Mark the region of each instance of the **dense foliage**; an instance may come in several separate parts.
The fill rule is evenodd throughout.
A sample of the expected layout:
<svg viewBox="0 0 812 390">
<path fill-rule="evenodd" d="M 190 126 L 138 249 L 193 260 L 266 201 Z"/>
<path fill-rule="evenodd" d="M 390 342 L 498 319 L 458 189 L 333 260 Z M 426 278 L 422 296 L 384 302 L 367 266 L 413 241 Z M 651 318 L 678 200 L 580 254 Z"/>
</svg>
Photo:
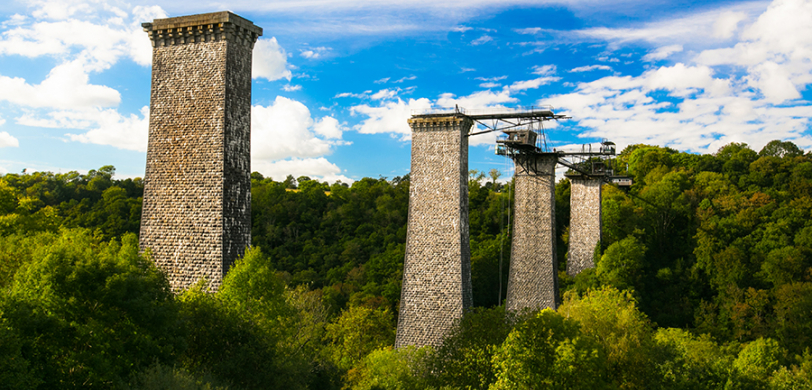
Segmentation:
<svg viewBox="0 0 812 390">
<path fill-rule="evenodd" d="M 758 152 L 735 142 L 710 155 L 697 155 L 649 145 L 631 145 L 617 157 L 616 170 L 635 179 L 628 192 L 604 185 L 602 211 L 604 229 L 594 268 L 572 278 L 565 274 L 569 218 L 569 181 L 561 180 L 556 187 L 556 220 L 562 301 L 557 311 L 506 313 L 503 306 L 510 253 L 511 185 L 498 183 L 498 173 L 471 172 L 469 184 L 474 308 L 464 316 L 442 347 L 392 350 L 398 311 L 408 207 L 409 177 L 363 179 L 350 185 L 289 177 L 279 181 L 252 174 L 253 247 L 231 270 L 217 293 L 206 293 L 204 282 L 178 295 L 170 292 L 165 275 L 137 250 L 143 182 L 139 179 L 115 180 L 112 166 L 89 172 L 9 174 L 0 177 L 0 388 L 245 389 L 275 388 L 434 389 L 560 389 L 812 389 L 812 157 L 788 142 L 773 141 Z"/>
</svg>

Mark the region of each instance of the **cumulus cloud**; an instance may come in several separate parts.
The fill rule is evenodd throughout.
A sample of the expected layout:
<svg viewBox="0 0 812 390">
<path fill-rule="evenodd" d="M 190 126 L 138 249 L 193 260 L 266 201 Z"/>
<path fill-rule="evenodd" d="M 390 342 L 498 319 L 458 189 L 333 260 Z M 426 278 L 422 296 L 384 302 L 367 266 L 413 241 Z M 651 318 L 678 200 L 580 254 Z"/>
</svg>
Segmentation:
<svg viewBox="0 0 812 390">
<path fill-rule="evenodd" d="M 391 99 L 397 96 L 397 93 L 400 91 L 397 89 L 393 90 L 389 89 L 383 89 L 370 96 L 371 99 L 376 100 Z"/>
<path fill-rule="evenodd" d="M 503 109 L 510 110 L 504 104 L 516 103 L 520 100 L 511 94 L 530 89 L 534 89 L 558 79 L 557 77 L 544 76 L 538 78 L 515 82 L 496 91 L 489 89 L 475 92 L 465 96 L 458 96 L 452 93 L 443 93 L 433 101 L 426 98 L 403 100 L 396 95 L 399 90 L 384 89 L 371 96 L 372 99 L 381 100 L 378 106 L 364 104 L 353 106 L 350 111 L 354 115 L 362 115 L 368 117 L 353 128 L 360 133 L 369 134 L 388 133 L 399 137 L 404 141 L 411 139 L 411 130 L 406 121 L 413 115 L 439 110 L 452 110 L 458 107 L 470 112 L 481 110 Z M 469 145 L 473 146 L 482 145 L 494 145 L 496 133 L 469 138 Z M 533 73 L 546 75 L 555 74 L 555 65 L 536 66 Z M 489 81 L 479 86 L 486 88 L 500 85 L 492 82 L 505 79 L 507 75 L 489 78 L 479 77 L 475 79 Z M 355 96 L 348 93 L 344 93 L 336 96 Z"/>
<path fill-rule="evenodd" d="M 411 130 L 406 121 L 414 114 L 431 110 L 432 106 L 431 102 L 426 98 L 403 100 L 398 98 L 394 101 L 383 102 L 380 106 L 375 107 L 365 104 L 354 106 L 350 109 L 353 115 L 360 114 L 368 117 L 355 127 L 358 132 L 364 134 L 373 134 L 390 133 L 396 135 L 400 135 L 402 140 L 409 140 L 411 135 Z"/>
<path fill-rule="evenodd" d="M 292 157 L 306 158 L 323 156 L 331 153 L 334 146 L 344 144 L 340 139 L 342 130 L 334 121 L 332 129 L 327 125 L 317 126 L 322 136 L 318 136 L 314 127 L 317 123 L 311 116 L 310 110 L 303 103 L 277 95 L 274 103 L 266 107 L 257 105 L 252 107 L 252 161 L 267 160 L 272 161 Z M 331 123 L 329 119 L 321 118 L 327 124 Z M 323 134 L 330 134 L 329 139 Z"/>
<path fill-rule="evenodd" d="M 84 113 L 64 112 L 62 117 L 56 116 L 55 121 L 56 127 L 75 127 L 58 122 L 62 120 L 73 121 L 73 123 L 95 123 L 96 127 L 82 134 L 65 134 L 70 140 L 79 142 L 113 146 L 117 148 L 142 152 L 146 152 L 148 141 L 149 107 L 145 106 L 140 111 L 141 116 L 135 115 L 124 116 L 111 109 L 93 112 L 89 111 Z M 41 123 L 40 126 L 47 125 L 47 123 Z"/>
<path fill-rule="evenodd" d="M 608 137 L 620 145 L 643 142 L 671 146 L 678 149 L 699 152 L 713 152 L 729 142 L 745 142 L 757 149 L 773 139 L 789 140 L 804 148 L 812 148 L 812 107 L 801 94 L 812 82 L 812 24 L 812 3 L 801 0 L 774 0 L 765 10 L 763 4 L 749 3 L 673 20 L 654 23 L 640 29 L 602 30 L 602 37 L 610 42 L 646 41 L 657 44 L 658 48 L 646 55 L 645 60 L 665 59 L 691 44 L 691 49 L 683 57 L 687 62 L 652 68 L 638 76 L 610 76 L 577 85 L 575 92 L 549 97 L 544 101 L 566 109 L 581 127 L 589 129 L 581 135 L 587 137 Z M 738 42 L 728 42 L 734 36 L 738 36 Z"/>
<path fill-rule="evenodd" d="M 301 90 L 302 86 L 300 85 L 295 85 L 287 84 L 283 86 L 283 90 L 287 92 L 292 92 L 296 91 Z"/>
<path fill-rule="evenodd" d="M 287 57 L 287 53 L 279 44 L 275 37 L 267 38 L 262 38 L 258 39 L 254 47 L 252 65 L 252 79 L 264 78 L 270 81 L 278 80 L 284 78 L 290 81 L 292 77 L 292 73 L 288 68 Z"/>
<path fill-rule="evenodd" d="M 0 42 L 0 54 L 15 54 L 33 58 L 46 55 L 60 56 L 78 53 L 88 67 L 95 71 L 106 69 L 123 57 L 128 57 L 140 65 L 149 65 L 151 61 L 151 46 L 146 35 L 142 30 L 140 23 L 167 16 L 159 6 L 136 6 L 126 10 L 99 1 L 83 2 L 61 1 L 34 1 L 32 17 L 21 17 L 11 18 L 13 27 L 3 32 Z"/>
<path fill-rule="evenodd" d="M 579 84 L 576 92 L 549 97 L 547 101 L 563 108 L 578 121 L 578 125 L 590 129 L 582 133 L 582 137 L 606 137 L 621 145 L 643 142 L 674 147 L 678 149 L 699 152 L 713 152 L 729 142 L 745 142 L 757 148 L 774 139 L 792 140 L 802 147 L 812 146 L 812 139 L 807 133 L 812 115 L 812 107 L 795 107 L 791 112 L 786 108 L 775 107 L 765 101 L 754 100 L 746 88 L 737 87 L 727 79 L 713 77 L 713 71 L 709 67 L 677 65 L 650 70 L 637 77 L 607 77 L 592 82 Z M 657 90 L 666 92 L 670 99 L 654 99 L 650 94 Z"/>
<path fill-rule="evenodd" d="M 741 34 L 742 41 L 731 47 L 703 51 L 694 59 L 698 63 L 710 66 L 721 65 L 731 65 L 745 69 L 748 74 L 745 80 L 749 86 L 759 91 L 768 102 L 776 104 L 801 97 L 799 91 L 812 82 L 812 26 L 809 22 L 812 18 L 812 3 L 800 0 L 775 0 L 768 8 L 753 24 L 745 28 Z"/>
<path fill-rule="evenodd" d="M 81 60 L 73 60 L 59 65 L 52 69 L 47 76 L 40 84 L 32 85 L 21 78 L 15 78 L 0 76 L 0 90 L 4 91 L 0 96 L 0 100 L 5 100 L 11 103 L 27 107 L 37 108 L 42 107 L 62 109 L 81 109 L 97 107 L 108 107 L 118 105 L 121 99 L 118 91 L 106 86 L 89 84 L 89 77 L 87 69 Z"/>
<path fill-rule="evenodd" d="M 437 99 L 436 103 L 439 107 L 451 109 L 458 106 L 467 109 L 478 109 L 499 107 L 503 107 L 503 103 L 513 103 L 518 102 L 518 98 L 511 96 L 509 88 L 504 88 L 500 91 L 494 91 L 488 90 L 475 92 L 467 96 L 457 97 L 453 94 L 449 93 L 444 93 Z"/>
<path fill-rule="evenodd" d="M 252 170 L 262 173 L 264 176 L 273 178 L 275 180 L 284 180 L 289 174 L 294 177 L 307 176 L 317 180 L 332 183 L 339 181 L 350 184 L 355 180 L 341 174 L 341 169 L 335 164 L 330 162 L 324 157 L 317 158 L 293 158 L 275 161 L 252 161 Z"/>
<path fill-rule="evenodd" d="M 316 47 L 314 48 L 310 48 L 305 50 L 301 50 L 300 53 L 301 56 L 307 59 L 316 59 L 320 58 L 324 55 L 331 50 L 331 48 L 325 47 Z"/>
<path fill-rule="evenodd" d="M 59 1 L 31 1 L 32 11 L 29 16 L 15 15 L 2 26 L 6 28 L 0 35 L 0 55 L 18 55 L 31 58 L 46 56 L 56 58 L 56 64 L 38 84 L 19 77 L 11 77 L 0 74 L 0 90 L 4 91 L 0 98 L 21 108 L 22 114 L 15 119 L 17 125 L 88 130 L 80 134 L 66 133 L 67 139 L 80 142 L 108 145 L 123 149 L 146 151 L 148 112 L 146 107 L 141 110 L 141 115 L 122 115 L 115 108 L 121 101 L 121 94 L 111 87 L 90 83 L 90 74 L 102 72 L 126 57 L 142 66 L 150 65 L 152 48 L 148 38 L 140 26 L 141 22 L 167 16 L 160 7 L 129 6 L 125 3 L 114 3 L 94 0 L 86 1 L 63 0 Z"/>
<path fill-rule="evenodd" d="M 12 136 L 7 132 L 0 132 L 0 148 L 7 147 L 19 147 L 19 143 L 18 139 Z"/>
<path fill-rule="evenodd" d="M 329 181 L 341 180 L 345 182 L 353 181 L 341 175 L 341 171 L 336 165 L 329 162 L 323 156 L 331 154 L 336 146 L 349 144 L 342 139 L 344 129 L 335 118 L 327 116 L 314 120 L 309 109 L 301 102 L 278 96 L 270 106 L 252 106 L 251 158 L 252 170 L 258 171 L 264 175 L 280 180 L 290 174 L 297 176 L 305 175 Z"/>
<path fill-rule="evenodd" d="M 748 15 L 744 12 L 728 11 L 719 15 L 713 26 L 713 36 L 722 39 L 727 39 L 732 37 L 738 29 L 739 24 L 746 19 Z"/>
</svg>

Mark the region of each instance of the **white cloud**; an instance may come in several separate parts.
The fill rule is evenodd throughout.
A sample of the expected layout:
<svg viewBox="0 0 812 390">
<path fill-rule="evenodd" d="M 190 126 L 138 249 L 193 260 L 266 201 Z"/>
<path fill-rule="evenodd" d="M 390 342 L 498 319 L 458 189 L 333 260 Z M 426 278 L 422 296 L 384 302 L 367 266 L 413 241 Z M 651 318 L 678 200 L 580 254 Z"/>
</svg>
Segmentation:
<svg viewBox="0 0 812 390">
<path fill-rule="evenodd" d="M 331 50 L 331 48 L 325 47 L 316 47 L 305 50 L 301 50 L 300 53 L 301 56 L 308 59 L 317 59 L 322 57 L 323 55 Z"/>
<path fill-rule="evenodd" d="M 0 148 L 7 147 L 19 147 L 19 143 L 18 139 L 12 136 L 7 132 L 0 132 Z"/>
<path fill-rule="evenodd" d="M 389 101 L 377 107 L 373 107 L 365 104 L 351 107 L 352 115 L 359 114 L 369 117 L 354 128 L 361 134 L 374 134 L 389 133 L 402 135 L 401 139 L 405 140 L 410 139 L 411 134 L 411 130 L 407 122 L 413 113 L 425 112 L 433 108 L 431 103 L 427 98 L 411 99 L 404 101 L 399 98 L 395 101 Z"/>
<path fill-rule="evenodd" d="M 742 41 L 733 47 L 702 51 L 694 60 L 698 63 L 710 66 L 721 65 L 731 65 L 746 69 L 748 76 L 744 79 L 749 86 L 758 90 L 767 101 L 776 104 L 799 98 L 801 90 L 812 82 L 812 25 L 812 3 L 799 0 L 776 0 L 768 8 L 753 24 L 745 28 L 741 34 Z"/>
<path fill-rule="evenodd" d="M 487 89 L 499 87 L 501 86 L 501 84 L 492 82 L 485 82 L 478 85 L 482 88 L 486 88 Z"/>
<path fill-rule="evenodd" d="M 507 78 L 506 74 L 502 76 L 488 78 L 484 77 L 477 77 L 474 79 L 480 80 L 486 82 L 494 82 L 503 80 Z"/>
<path fill-rule="evenodd" d="M 458 106 L 467 110 L 500 107 L 504 107 L 502 103 L 513 103 L 518 102 L 517 98 L 510 96 L 510 91 L 507 87 L 502 90 L 497 92 L 489 90 L 479 91 L 467 96 L 457 98 L 454 94 L 448 93 L 443 94 L 437 99 L 436 103 L 439 107 L 451 109 Z"/>
<path fill-rule="evenodd" d="M 252 78 L 264 78 L 270 81 L 278 80 L 284 78 L 290 81 L 292 77 L 292 73 L 288 68 L 287 57 L 287 53 L 279 44 L 274 36 L 268 39 L 262 38 L 258 39 L 254 47 L 252 63 Z"/>
<path fill-rule="evenodd" d="M 284 180 L 288 175 L 292 175 L 293 177 L 306 176 L 316 180 L 332 183 L 339 181 L 350 184 L 354 182 L 354 180 L 341 174 L 341 169 L 336 165 L 330 162 L 324 157 L 317 158 L 293 158 L 275 161 L 252 161 L 252 170 L 260 172 L 266 177 L 270 177 L 278 181 Z"/>
<path fill-rule="evenodd" d="M 351 97 L 361 99 L 370 97 L 369 96 L 369 94 L 373 91 L 369 90 L 359 94 L 348 92 L 346 92 L 340 93 L 334 96 L 334 98 L 338 98 Z"/>
<path fill-rule="evenodd" d="M 391 99 L 397 96 L 399 89 L 392 90 L 388 89 L 383 89 L 374 94 L 370 96 L 371 99 L 376 100 L 380 100 Z"/>
<path fill-rule="evenodd" d="M 533 67 L 533 71 L 532 73 L 537 75 L 548 76 L 556 73 L 556 66 L 552 64 L 549 65 L 539 66 L 538 65 Z"/>
<path fill-rule="evenodd" d="M 538 27 L 533 27 L 535 28 L 531 28 L 515 29 L 514 31 L 519 34 L 530 35 L 534 35 L 542 31 L 542 29 Z"/>
<path fill-rule="evenodd" d="M 588 65 L 590 66 L 585 66 L 573 68 L 568 71 L 569 73 L 582 72 L 586 72 L 596 70 L 605 70 L 612 71 L 612 68 L 606 65 Z"/>
<path fill-rule="evenodd" d="M 737 3 L 706 11 L 687 14 L 671 19 L 660 20 L 643 24 L 638 27 L 614 28 L 599 27 L 580 30 L 573 33 L 577 36 L 596 39 L 618 44 L 639 41 L 653 43 L 661 46 L 678 43 L 684 44 L 689 43 L 705 48 L 714 43 L 729 38 L 734 32 L 739 23 L 746 22 L 765 10 L 767 3 L 760 1 L 749 1 Z"/>
<path fill-rule="evenodd" d="M 792 107 L 775 107 L 768 101 L 755 99 L 744 83 L 714 77 L 713 70 L 706 66 L 677 65 L 652 69 L 637 77 L 607 77 L 579 85 L 575 93 L 553 96 L 545 101 L 567 110 L 565 114 L 573 116 L 580 126 L 590 129 L 580 135 L 584 137 L 607 137 L 621 146 L 643 142 L 697 152 L 714 152 L 720 147 L 731 142 L 745 142 L 757 149 L 773 139 L 791 140 L 802 147 L 812 147 L 812 138 L 808 133 L 812 111 L 812 106 Z M 655 90 L 666 91 L 668 99 L 655 100 L 650 94 Z"/>
<path fill-rule="evenodd" d="M 102 1 L 33 1 L 30 5 L 34 8 L 30 16 L 14 16 L 2 27 L 8 27 L 0 36 L 0 55 L 18 55 L 33 58 L 47 56 L 57 58 L 56 64 L 38 85 L 21 78 L 0 75 L 0 90 L 4 91 L 0 99 L 22 108 L 22 114 L 14 120 L 19 125 L 88 130 L 82 134 L 66 134 L 67 138 L 74 141 L 114 146 L 118 148 L 140 151 L 146 151 L 148 112 L 146 107 L 141 110 L 141 116 L 135 115 L 123 116 L 114 109 L 121 101 L 121 94 L 116 90 L 104 85 L 90 84 L 90 74 L 104 71 L 123 58 L 129 58 L 139 65 L 150 65 L 152 48 L 148 38 L 140 26 L 141 22 L 167 16 L 160 7 L 131 6 L 121 3 L 124 8 Z"/>
<path fill-rule="evenodd" d="M 672 54 L 683 51 L 683 46 L 680 44 L 675 44 L 657 48 L 657 49 L 643 57 L 643 61 L 653 61 L 660 60 L 664 59 L 668 57 Z"/>
<path fill-rule="evenodd" d="M 283 86 L 283 90 L 287 92 L 292 92 L 296 91 L 301 90 L 302 86 L 300 85 L 295 85 L 287 84 Z"/>
<path fill-rule="evenodd" d="M 4 175 L 8 173 L 8 170 L 5 168 L 1 166 L 0 167 L 0 175 Z"/>
<path fill-rule="evenodd" d="M 737 30 L 739 24 L 747 18 L 747 14 L 743 12 L 728 11 L 722 13 L 717 19 L 713 26 L 713 35 L 715 38 L 728 39 L 732 37 Z"/>
<path fill-rule="evenodd" d="M 480 45 L 485 43 L 493 41 L 493 39 L 491 36 L 487 35 L 484 35 L 472 41 L 471 44 L 477 46 L 475 45 Z"/>
<path fill-rule="evenodd" d="M 511 92 L 516 92 L 525 90 L 530 89 L 535 89 L 541 86 L 541 85 L 545 85 L 558 80 L 561 78 L 555 77 L 541 77 L 535 79 L 516 82 L 507 87 Z"/>
<path fill-rule="evenodd" d="M 386 83 L 390 80 L 390 77 L 385 77 L 387 78 L 382 78 L 374 81 L 375 84 L 379 84 Z"/>
<path fill-rule="evenodd" d="M 334 117 L 326 116 L 314 121 L 309 110 L 304 104 L 297 101 L 278 96 L 272 105 L 266 107 L 260 106 L 252 106 L 251 164 L 252 169 L 276 180 L 283 180 L 289 174 L 295 177 L 306 175 L 319 180 L 331 182 L 338 180 L 351 184 L 353 180 L 341 174 L 341 169 L 323 156 L 331 153 L 336 146 L 349 144 L 342 140 L 344 128 Z"/>
<path fill-rule="evenodd" d="M 3 32 L 0 41 L 0 54 L 15 54 L 28 57 L 76 55 L 89 70 L 97 71 L 105 69 L 115 63 L 122 57 L 128 57 L 141 65 L 149 65 L 151 61 L 151 46 L 146 34 L 142 30 L 140 23 L 157 18 L 166 17 L 166 13 L 158 6 L 145 7 L 137 6 L 130 9 L 130 13 L 102 2 L 53 2 L 39 1 L 32 4 L 35 8 L 32 13 L 33 17 L 13 17 L 10 25 L 15 26 Z"/>
<path fill-rule="evenodd" d="M 463 33 L 465 32 L 473 29 L 472 27 L 462 26 L 458 26 L 460 27 L 455 27 L 451 29 L 451 30 L 455 32 L 459 32 Z"/>
<path fill-rule="evenodd" d="M 410 76 L 404 77 L 399 79 L 395 81 L 392 82 L 394 83 L 401 83 L 405 81 L 415 80 L 418 77 L 413 75 L 412 75 Z"/>
<path fill-rule="evenodd" d="M 111 109 L 106 110 L 90 111 L 81 114 L 66 112 L 69 120 L 77 121 L 94 122 L 97 127 L 82 134 L 65 134 L 70 140 L 79 142 L 113 146 L 117 148 L 142 152 L 147 151 L 149 118 L 149 107 L 145 106 L 141 110 L 140 117 L 134 114 L 126 117 Z M 57 127 L 69 127 L 62 124 Z"/>
<path fill-rule="evenodd" d="M 325 116 L 319 120 L 314 124 L 314 131 L 325 138 L 330 139 L 341 139 L 343 135 L 343 129 L 338 120 L 334 118 L 329 116 Z"/>
<path fill-rule="evenodd" d="M 283 97 L 277 96 L 273 104 L 269 106 L 252 106 L 252 133 L 251 137 L 252 153 L 252 164 L 256 163 L 274 161 L 291 157 L 308 158 L 323 156 L 331 153 L 334 146 L 346 144 L 341 138 L 341 128 L 327 117 L 321 119 L 319 123 L 313 120 L 309 109 L 303 104 L 297 101 Z"/>
<path fill-rule="evenodd" d="M 121 100 L 119 92 L 106 86 L 89 84 L 89 77 L 88 72 L 81 60 L 78 59 L 60 64 L 51 70 L 45 80 L 36 85 L 28 84 L 23 78 L 12 78 L 0 75 L 0 90 L 4 91 L 0 96 L 0 100 L 5 100 L 11 103 L 27 107 L 44 107 L 62 109 L 83 109 L 97 107 L 108 107 L 117 105 Z"/>
<path fill-rule="evenodd" d="M 585 137 L 608 137 L 620 145 L 643 142 L 698 152 L 713 152 L 729 142 L 745 142 L 757 149 L 773 139 L 789 140 L 804 148 L 812 148 L 812 107 L 801 94 L 812 82 L 812 2 L 801 0 L 775 0 L 767 6 L 763 3 L 748 2 L 675 19 L 651 23 L 641 28 L 619 29 L 592 29 L 579 32 L 609 41 L 610 47 L 635 41 L 653 44 L 657 48 L 642 58 L 648 61 L 667 58 L 677 52 L 685 52 L 683 56 L 688 62 L 653 68 L 638 76 L 606 77 L 578 85 L 575 92 L 551 97 L 544 101 L 566 109 L 587 131 L 581 134 Z M 739 42 L 728 42 L 736 36 Z"/>
</svg>

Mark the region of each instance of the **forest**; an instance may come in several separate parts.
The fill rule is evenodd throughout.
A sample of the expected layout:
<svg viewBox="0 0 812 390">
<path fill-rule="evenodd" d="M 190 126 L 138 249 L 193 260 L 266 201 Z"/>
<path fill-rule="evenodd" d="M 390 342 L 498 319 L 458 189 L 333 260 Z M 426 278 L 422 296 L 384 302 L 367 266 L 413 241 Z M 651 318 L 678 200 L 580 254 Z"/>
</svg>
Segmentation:
<svg viewBox="0 0 812 390">
<path fill-rule="evenodd" d="M 270 178 L 252 173 L 252 246 L 230 270 L 217 293 L 209 293 L 204 281 L 182 293 L 172 294 L 165 276 L 137 246 L 144 181 L 138 179 L 115 180 L 115 167 L 105 166 L 86 174 L 38 172 L 0 175 L 0 389 L 699 389 L 812 389 L 812 156 L 790 142 L 776 140 L 756 152 L 745 144 L 731 143 L 712 154 L 699 155 L 643 144 L 626 147 L 614 162 L 619 174 L 631 175 L 635 184 L 626 191 L 605 184 L 602 202 L 603 233 L 593 268 L 571 278 L 565 273 L 569 218 L 569 182 L 564 178 L 556 183 L 556 220 L 560 299 L 558 310 L 507 312 L 503 308 L 510 255 L 512 186 L 495 172 L 469 172 L 471 263 L 475 307 L 464 315 L 440 348 L 393 348 L 400 296 L 409 192 L 409 176 L 365 178 L 351 184 L 325 183 L 305 177 Z"/>
</svg>

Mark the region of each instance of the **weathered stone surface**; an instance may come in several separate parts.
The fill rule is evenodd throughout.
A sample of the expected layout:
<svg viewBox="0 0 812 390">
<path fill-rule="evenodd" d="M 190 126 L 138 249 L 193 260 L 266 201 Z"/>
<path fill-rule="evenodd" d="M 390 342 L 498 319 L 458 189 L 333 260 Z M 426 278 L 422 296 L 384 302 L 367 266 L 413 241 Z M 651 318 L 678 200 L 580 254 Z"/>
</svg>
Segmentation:
<svg viewBox="0 0 812 390">
<path fill-rule="evenodd" d="M 470 119 L 453 116 L 448 117 L 412 118 L 409 123 L 413 130 L 409 212 L 405 261 L 399 317 L 395 347 L 410 345 L 421 346 L 430 345 L 439 346 L 455 321 L 462 316 L 464 311 L 472 306 L 468 211 L 468 140 L 466 135 L 472 124 Z"/>
<path fill-rule="evenodd" d="M 541 154 L 533 156 L 514 156 L 515 170 L 514 218 L 512 244 L 506 306 L 508 310 L 555 308 L 558 286 L 555 243 L 555 177 L 554 170 L 558 157 L 553 154 Z"/>
<path fill-rule="evenodd" d="M 570 205 L 571 211 L 568 254 L 567 273 L 572 276 L 576 275 L 585 269 L 595 267 L 593 259 L 596 245 L 601 239 L 601 196 L 602 180 L 598 177 L 592 178 L 576 177 L 569 177 L 571 184 L 571 198 Z"/>
<path fill-rule="evenodd" d="M 173 291 L 181 291 L 205 277 L 210 283 L 210 289 L 216 290 L 228 269 L 250 243 L 250 115 L 252 47 L 262 30 L 244 19 L 229 12 L 214 13 L 156 20 L 142 25 L 153 43 L 153 57 L 149 136 L 140 240 L 141 249 L 149 249 L 157 265 L 166 271 Z"/>
</svg>

